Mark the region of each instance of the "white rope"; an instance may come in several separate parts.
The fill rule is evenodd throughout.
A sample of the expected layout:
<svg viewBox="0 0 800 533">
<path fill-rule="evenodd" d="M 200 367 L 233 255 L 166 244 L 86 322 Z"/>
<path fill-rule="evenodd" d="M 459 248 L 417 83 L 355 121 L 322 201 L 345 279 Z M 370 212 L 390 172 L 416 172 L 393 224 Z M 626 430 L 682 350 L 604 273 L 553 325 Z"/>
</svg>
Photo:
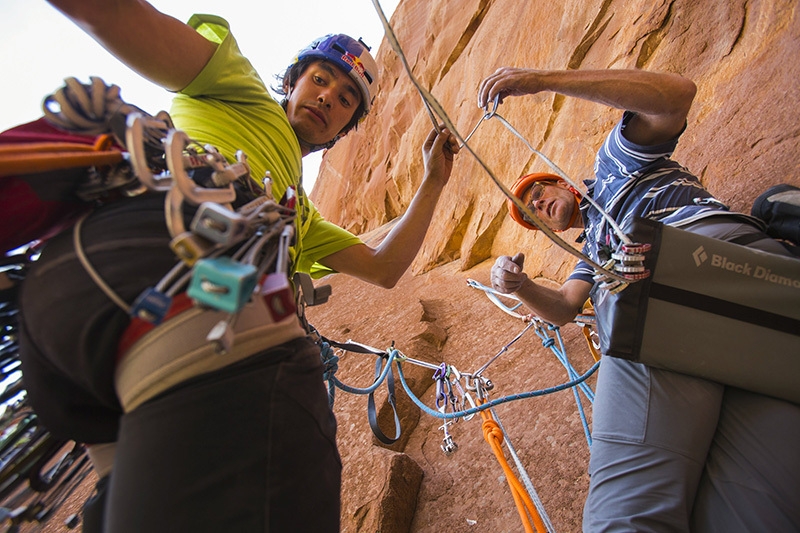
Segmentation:
<svg viewBox="0 0 800 533">
<path fill-rule="evenodd" d="M 468 278 L 467 282 L 471 287 L 483 290 L 488 298 L 499 308 L 504 312 L 518 319 L 526 319 L 528 315 L 522 315 L 514 310 L 522 304 L 519 298 L 512 294 L 502 293 L 475 280 Z M 519 302 L 518 304 L 512 307 L 508 306 L 500 300 L 500 296 Z"/>
<path fill-rule="evenodd" d="M 89 261 L 84 251 L 81 240 L 80 234 L 83 222 L 88 217 L 88 213 L 80 218 L 73 228 L 73 243 L 77 257 L 88 274 L 100 289 L 119 307 L 129 315 L 132 308 L 123 300 L 113 290 L 102 278 Z"/>
<path fill-rule="evenodd" d="M 510 454 L 517 468 L 518 474 L 530 496 L 548 532 L 549 533 L 555 533 L 555 529 L 547 514 L 543 504 L 536 491 L 530 478 L 508 436 L 507 432 L 503 426 L 494 408 L 489 409 L 504 436 L 504 442 L 508 448 Z"/>
</svg>

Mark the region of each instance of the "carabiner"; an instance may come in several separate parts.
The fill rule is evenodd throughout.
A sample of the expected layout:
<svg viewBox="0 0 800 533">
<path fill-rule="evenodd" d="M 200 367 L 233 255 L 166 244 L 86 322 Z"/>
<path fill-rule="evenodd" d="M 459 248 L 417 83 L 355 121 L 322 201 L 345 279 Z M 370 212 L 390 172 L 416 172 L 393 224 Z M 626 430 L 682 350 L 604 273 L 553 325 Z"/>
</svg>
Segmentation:
<svg viewBox="0 0 800 533">
<path fill-rule="evenodd" d="M 186 172 L 183 162 L 183 153 L 191 140 L 185 132 L 178 130 L 172 130 L 167 137 L 166 146 L 166 155 L 167 165 L 178 187 L 186 200 L 196 205 L 207 201 L 225 204 L 231 203 L 235 198 L 236 194 L 232 182 L 224 188 L 216 189 L 210 189 L 198 186 Z"/>
<path fill-rule="evenodd" d="M 126 125 L 125 140 L 133 170 L 140 182 L 152 191 L 167 191 L 171 188 L 173 181 L 169 174 L 163 174 L 159 177 L 154 176 L 147 161 L 145 150 L 144 128 L 146 124 L 150 128 L 167 127 L 165 121 L 151 118 L 147 118 L 139 113 L 131 113 L 127 118 Z"/>
<path fill-rule="evenodd" d="M 496 114 L 500 104 L 500 92 L 495 97 L 492 103 L 494 103 L 490 111 L 489 108 L 489 103 L 483 107 L 484 112 L 484 116 L 483 118 L 487 120 L 493 118 L 495 114 Z"/>
</svg>

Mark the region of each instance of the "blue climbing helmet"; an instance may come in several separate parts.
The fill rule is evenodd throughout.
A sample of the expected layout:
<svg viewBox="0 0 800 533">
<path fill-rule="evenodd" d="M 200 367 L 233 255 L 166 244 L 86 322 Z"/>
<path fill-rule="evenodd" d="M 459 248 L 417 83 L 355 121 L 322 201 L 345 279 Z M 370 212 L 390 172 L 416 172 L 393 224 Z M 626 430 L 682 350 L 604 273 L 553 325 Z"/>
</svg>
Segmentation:
<svg viewBox="0 0 800 533">
<path fill-rule="evenodd" d="M 307 58 L 316 58 L 328 60 L 343 70 L 355 81 L 361 92 L 363 104 L 363 113 L 362 118 L 368 113 L 372 105 L 377 87 L 378 66 L 370 53 L 370 49 L 361 39 L 356 40 L 344 34 L 330 34 L 314 40 L 310 45 L 298 52 L 292 64 Z"/>
</svg>

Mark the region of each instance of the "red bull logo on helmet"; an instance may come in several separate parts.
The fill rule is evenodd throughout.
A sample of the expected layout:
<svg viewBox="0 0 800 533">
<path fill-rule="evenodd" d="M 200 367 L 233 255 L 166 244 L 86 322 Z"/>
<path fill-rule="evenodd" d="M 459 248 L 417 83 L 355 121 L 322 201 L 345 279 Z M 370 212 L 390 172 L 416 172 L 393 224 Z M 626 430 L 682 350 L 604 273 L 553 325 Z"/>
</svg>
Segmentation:
<svg viewBox="0 0 800 533">
<path fill-rule="evenodd" d="M 359 58 L 349 52 L 345 52 L 341 57 L 344 62 L 351 66 L 351 68 L 357 72 L 361 78 L 365 78 L 365 68 L 363 64 Z"/>
</svg>

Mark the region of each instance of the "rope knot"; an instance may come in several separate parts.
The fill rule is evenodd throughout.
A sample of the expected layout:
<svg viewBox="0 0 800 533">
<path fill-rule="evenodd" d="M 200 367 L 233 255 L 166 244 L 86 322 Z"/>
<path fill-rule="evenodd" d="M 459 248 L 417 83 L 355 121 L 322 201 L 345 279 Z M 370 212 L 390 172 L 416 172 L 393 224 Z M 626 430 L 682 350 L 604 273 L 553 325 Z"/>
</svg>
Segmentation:
<svg viewBox="0 0 800 533">
<path fill-rule="evenodd" d="M 555 339 L 553 338 L 548 338 L 542 343 L 545 348 L 550 348 L 554 346 L 555 344 Z"/>
<path fill-rule="evenodd" d="M 485 440 L 491 444 L 493 441 L 499 443 L 497 444 L 502 444 L 504 436 L 502 431 L 494 420 L 487 419 L 482 422 L 482 428 Z"/>
<path fill-rule="evenodd" d="M 321 359 L 324 365 L 323 378 L 324 381 L 330 381 L 338 370 L 338 365 L 339 357 L 334 354 L 329 343 L 327 342 L 322 342 L 320 347 Z"/>
</svg>

